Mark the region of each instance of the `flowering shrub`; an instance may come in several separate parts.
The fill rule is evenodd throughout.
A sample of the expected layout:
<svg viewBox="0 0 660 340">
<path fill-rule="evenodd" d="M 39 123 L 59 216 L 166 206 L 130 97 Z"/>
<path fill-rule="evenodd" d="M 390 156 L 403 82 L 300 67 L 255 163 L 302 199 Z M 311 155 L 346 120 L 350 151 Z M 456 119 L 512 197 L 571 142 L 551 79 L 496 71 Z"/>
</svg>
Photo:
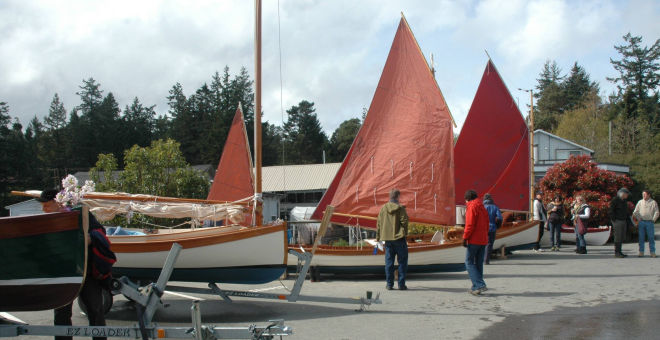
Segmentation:
<svg viewBox="0 0 660 340">
<path fill-rule="evenodd" d="M 63 189 L 56 195 L 55 199 L 60 205 L 65 206 L 75 206 L 79 204 L 84 195 L 95 190 L 95 183 L 90 180 L 85 181 L 84 185 L 81 187 L 78 186 L 78 178 L 70 174 L 62 180 L 62 185 Z"/>
<path fill-rule="evenodd" d="M 562 197 L 566 214 L 565 221 L 570 221 L 570 212 L 575 196 L 582 195 L 591 208 L 592 215 L 589 221 L 589 226 L 610 225 L 608 213 L 609 203 L 612 198 L 621 187 L 631 188 L 634 182 L 626 175 L 617 175 L 616 173 L 598 168 L 597 163 L 593 162 L 589 156 L 571 156 L 566 162 L 556 164 L 548 170 L 545 176 L 539 183 L 539 187 L 543 194 L 543 201 L 546 205 L 556 196 Z"/>
</svg>

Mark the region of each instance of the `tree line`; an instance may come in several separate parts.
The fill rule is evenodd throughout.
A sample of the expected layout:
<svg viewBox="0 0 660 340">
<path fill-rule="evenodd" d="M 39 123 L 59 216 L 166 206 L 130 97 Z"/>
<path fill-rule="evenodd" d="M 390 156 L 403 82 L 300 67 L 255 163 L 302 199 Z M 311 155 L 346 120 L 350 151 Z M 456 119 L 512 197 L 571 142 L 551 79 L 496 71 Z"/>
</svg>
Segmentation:
<svg viewBox="0 0 660 340">
<path fill-rule="evenodd" d="M 18 119 L 11 117 L 9 104 L 0 100 L 0 206 L 4 207 L 18 200 L 7 195 L 10 190 L 21 190 L 54 186 L 68 173 L 90 169 L 100 161 L 100 168 L 108 168 L 110 154 L 119 169 L 125 169 L 127 156 L 133 146 L 146 148 L 155 141 L 172 139 L 178 143 L 185 162 L 179 164 L 217 164 L 237 106 L 242 103 L 250 145 L 253 139 L 254 105 L 253 82 L 244 67 L 232 75 L 226 66 L 222 73 L 215 72 L 208 83 L 204 83 L 193 92 L 187 94 L 180 83 L 174 84 L 167 94 L 168 110 L 166 114 L 157 115 L 154 105 L 143 104 L 137 96 L 122 109 L 111 91 L 106 92 L 94 78 L 84 79 L 78 89 L 79 103 L 68 111 L 58 94 L 54 95 L 47 113 L 41 121 L 36 115 L 24 127 Z M 620 58 L 609 60 L 619 76 L 607 80 L 617 85 L 617 91 L 604 97 L 600 95 L 599 83 L 591 80 L 586 69 L 575 61 L 567 75 L 552 59 L 546 62 L 537 79 L 535 111 L 536 127 L 553 133 L 595 150 L 595 158 L 600 162 L 629 163 L 635 183 L 660 193 L 660 103 L 658 89 L 660 78 L 660 40 L 649 46 L 643 46 L 642 38 L 628 34 L 623 37 L 623 44 L 615 46 Z M 322 129 L 313 102 L 302 100 L 287 110 L 288 118 L 281 126 L 262 121 L 263 165 L 321 163 L 324 155 L 327 162 L 340 162 L 347 152 L 364 119 L 366 107 L 360 117 L 345 120 L 329 137 Z M 611 144 L 609 136 L 610 124 L 612 128 Z"/>
<path fill-rule="evenodd" d="M 236 109 L 241 102 L 247 127 L 250 146 L 253 142 L 254 103 L 253 82 L 244 67 L 234 76 L 226 66 L 222 73 L 215 72 L 208 83 L 203 84 L 188 96 L 180 83 L 174 84 L 167 95 L 168 113 L 157 115 L 154 105 L 143 104 L 137 96 L 122 109 L 111 91 L 106 92 L 95 78 L 84 79 L 78 90 L 79 103 L 68 111 L 56 92 L 43 119 L 34 116 L 25 127 L 16 117 L 11 117 L 9 104 L 0 100 L 0 191 L 0 207 L 21 200 L 7 195 L 10 190 L 22 190 L 56 186 L 67 173 L 87 170 L 97 165 L 106 169 L 115 161 L 115 168 L 124 169 L 128 163 L 126 158 L 134 154 L 133 146 L 145 148 L 159 140 L 175 140 L 180 147 L 184 162 L 178 165 L 207 164 L 217 165 Z M 361 125 L 361 120 L 357 118 L 344 121 L 329 138 L 321 127 L 313 102 L 304 100 L 287 110 L 288 118 L 281 126 L 262 121 L 263 165 L 321 163 L 324 155 L 327 162 L 341 161 Z"/>
<path fill-rule="evenodd" d="M 616 85 L 616 91 L 601 97 L 599 84 L 591 79 L 586 70 L 575 61 L 568 74 L 564 74 L 558 64 L 552 60 L 547 60 L 537 79 L 535 95 L 535 128 L 542 129 L 587 147 L 595 151 L 594 158 L 599 162 L 626 164 L 630 166 L 632 178 L 635 182 L 634 192 L 638 192 L 646 188 L 660 194 L 660 38 L 649 46 L 644 46 L 641 37 L 628 33 L 623 38 L 623 44 L 613 46 L 618 53 L 618 57 L 609 59 L 611 64 L 618 75 L 607 80 Z"/>
</svg>

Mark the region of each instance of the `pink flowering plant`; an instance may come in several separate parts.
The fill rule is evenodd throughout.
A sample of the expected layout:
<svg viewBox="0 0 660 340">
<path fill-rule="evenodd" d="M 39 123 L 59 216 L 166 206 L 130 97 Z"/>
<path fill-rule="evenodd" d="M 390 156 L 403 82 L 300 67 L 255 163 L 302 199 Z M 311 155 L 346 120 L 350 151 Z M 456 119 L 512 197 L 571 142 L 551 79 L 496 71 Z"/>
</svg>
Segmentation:
<svg viewBox="0 0 660 340">
<path fill-rule="evenodd" d="M 95 185 L 94 181 L 89 180 L 85 181 L 84 185 L 80 188 L 78 179 L 73 175 L 70 174 L 62 180 L 62 185 L 63 189 L 56 195 L 55 199 L 60 205 L 73 207 L 79 204 L 84 195 L 95 190 Z"/>
</svg>

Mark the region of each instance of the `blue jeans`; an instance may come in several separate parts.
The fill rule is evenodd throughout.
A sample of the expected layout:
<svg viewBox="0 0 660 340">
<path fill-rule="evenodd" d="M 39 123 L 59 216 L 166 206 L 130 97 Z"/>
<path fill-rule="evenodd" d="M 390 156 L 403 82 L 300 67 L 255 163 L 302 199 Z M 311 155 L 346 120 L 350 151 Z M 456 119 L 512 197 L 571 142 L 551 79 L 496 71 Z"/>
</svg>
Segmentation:
<svg viewBox="0 0 660 340">
<path fill-rule="evenodd" d="M 652 221 L 640 221 L 638 225 L 639 243 L 639 252 L 644 252 L 644 248 L 645 238 L 648 238 L 650 252 L 655 254 L 655 238 L 654 225 Z"/>
<path fill-rule="evenodd" d="M 471 281 L 472 281 L 472 290 L 477 290 L 486 286 L 486 284 L 483 278 L 483 266 L 484 254 L 486 246 L 484 245 L 480 245 L 468 244 L 466 252 L 466 258 L 465 262 L 467 271 Z"/>
<path fill-rule="evenodd" d="M 484 261 L 485 263 L 489 263 L 491 254 L 492 252 L 494 242 L 496 238 L 496 231 L 489 231 L 488 234 L 488 245 L 487 245 L 485 250 Z"/>
<path fill-rule="evenodd" d="M 576 244 L 577 247 L 580 248 L 582 247 L 586 247 L 586 243 L 584 235 L 579 234 L 577 225 L 575 226 Z"/>
<path fill-rule="evenodd" d="M 549 222 L 550 228 L 551 243 L 553 247 L 554 246 L 560 247 L 561 245 L 561 227 L 562 223 L 560 222 Z"/>
<path fill-rule="evenodd" d="M 394 241 L 385 241 L 385 267 L 386 283 L 388 287 L 392 287 L 394 279 L 394 260 L 396 255 L 398 263 L 398 284 L 399 288 L 405 286 L 405 281 L 408 264 L 408 249 L 405 237 Z"/>
</svg>

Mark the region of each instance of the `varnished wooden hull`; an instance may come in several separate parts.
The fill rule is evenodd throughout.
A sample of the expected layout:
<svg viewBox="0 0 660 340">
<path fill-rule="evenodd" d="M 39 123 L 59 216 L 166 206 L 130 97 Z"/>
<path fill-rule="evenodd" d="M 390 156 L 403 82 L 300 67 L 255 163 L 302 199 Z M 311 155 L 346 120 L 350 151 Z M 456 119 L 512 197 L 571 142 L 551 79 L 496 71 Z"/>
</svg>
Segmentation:
<svg viewBox="0 0 660 340">
<path fill-rule="evenodd" d="M 312 266 L 317 266 L 325 273 L 384 274 L 384 252 L 378 251 L 374 254 L 374 247 L 365 247 L 361 249 L 354 247 L 336 247 L 320 245 L 312 259 Z M 461 239 L 456 240 L 442 244 L 428 242 L 432 234 L 421 238 L 425 241 L 420 242 L 408 241 L 409 256 L 408 261 L 408 272 L 453 272 L 465 270 L 465 248 L 463 248 Z M 498 239 L 495 243 L 496 247 L 506 243 L 507 248 L 512 247 L 516 248 L 532 246 L 536 241 L 538 229 L 538 222 L 528 222 L 502 228 L 498 232 Z M 289 268 L 294 271 L 297 258 L 293 255 L 289 255 Z M 290 249 L 300 252 L 300 245 L 291 245 Z M 311 251 L 311 247 L 304 246 L 305 251 Z"/>
<path fill-rule="evenodd" d="M 113 250 L 117 256 L 117 261 L 113 268 L 113 275 L 125 275 L 135 280 L 155 280 L 173 243 L 179 243 L 182 248 L 171 277 L 171 281 L 210 282 L 248 284 L 266 283 L 275 280 L 282 275 L 286 267 L 286 227 L 281 225 L 248 228 L 226 227 L 214 227 L 151 235 L 132 236 L 110 236 Z"/>
<path fill-rule="evenodd" d="M 29 311 L 53 309 L 67 304 L 74 300 L 82 286 L 86 261 L 85 236 L 78 212 L 70 212 L 0 218 L 0 311 Z"/>
</svg>

